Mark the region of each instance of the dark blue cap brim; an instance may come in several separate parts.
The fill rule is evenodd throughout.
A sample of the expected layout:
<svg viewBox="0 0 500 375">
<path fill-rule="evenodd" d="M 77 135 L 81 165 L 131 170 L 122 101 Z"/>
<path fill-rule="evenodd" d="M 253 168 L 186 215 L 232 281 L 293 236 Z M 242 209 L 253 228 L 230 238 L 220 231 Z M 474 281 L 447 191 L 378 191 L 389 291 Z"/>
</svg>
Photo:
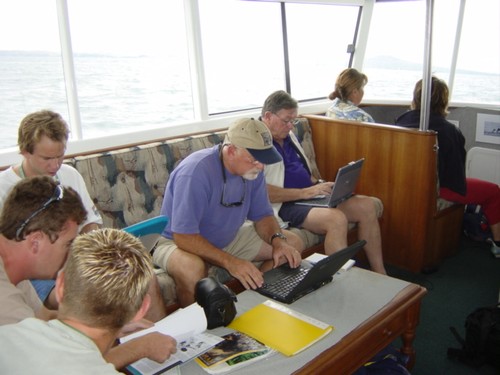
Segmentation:
<svg viewBox="0 0 500 375">
<path fill-rule="evenodd" d="M 272 164 L 283 161 L 282 160 L 282 158 L 278 151 L 276 150 L 274 146 L 270 148 L 263 150 L 259 150 L 247 148 L 247 149 L 252 156 L 258 161 L 263 164 Z"/>
</svg>

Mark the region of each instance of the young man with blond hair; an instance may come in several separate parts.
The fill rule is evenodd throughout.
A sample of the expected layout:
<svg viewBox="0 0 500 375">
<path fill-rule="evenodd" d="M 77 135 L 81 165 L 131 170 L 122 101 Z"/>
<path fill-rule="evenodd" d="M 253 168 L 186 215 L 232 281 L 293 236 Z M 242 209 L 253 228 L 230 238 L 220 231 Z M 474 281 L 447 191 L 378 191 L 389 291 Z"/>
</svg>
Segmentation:
<svg viewBox="0 0 500 375">
<path fill-rule="evenodd" d="M 69 136 L 69 129 L 67 124 L 60 114 L 49 110 L 41 110 L 26 115 L 20 123 L 18 131 L 18 145 L 20 153 L 23 157 L 21 162 L 8 168 L 0 173 L 0 210 L 3 205 L 8 194 L 15 184 L 25 178 L 37 176 L 49 176 L 63 185 L 73 188 L 80 196 L 88 216 L 80 226 L 79 231 L 83 233 L 99 228 L 104 223 L 89 194 L 83 178 L 77 170 L 70 166 L 63 163 L 64 157 Z M 38 294 L 47 307 L 54 309 L 58 307 L 54 297 L 51 293 L 54 284 L 54 280 L 34 280 L 33 284 Z"/>
</svg>

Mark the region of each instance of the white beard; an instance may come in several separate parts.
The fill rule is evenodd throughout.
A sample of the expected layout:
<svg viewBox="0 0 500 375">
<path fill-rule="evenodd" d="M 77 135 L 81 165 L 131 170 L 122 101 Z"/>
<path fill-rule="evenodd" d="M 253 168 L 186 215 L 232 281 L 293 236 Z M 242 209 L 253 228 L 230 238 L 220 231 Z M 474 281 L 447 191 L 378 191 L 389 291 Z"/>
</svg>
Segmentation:
<svg viewBox="0 0 500 375">
<path fill-rule="evenodd" d="M 257 169 L 253 169 L 247 172 L 243 175 L 241 176 L 246 180 L 250 180 L 248 181 L 254 180 L 257 178 L 260 172 L 261 171 Z"/>
</svg>

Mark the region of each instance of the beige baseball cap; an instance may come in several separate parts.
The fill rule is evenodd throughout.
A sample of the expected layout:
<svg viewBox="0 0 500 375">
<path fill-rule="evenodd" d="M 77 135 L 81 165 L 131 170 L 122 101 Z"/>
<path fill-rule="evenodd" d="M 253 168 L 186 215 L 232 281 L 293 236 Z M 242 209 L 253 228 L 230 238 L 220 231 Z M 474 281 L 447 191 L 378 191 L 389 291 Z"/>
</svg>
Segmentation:
<svg viewBox="0 0 500 375">
<path fill-rule="evenodd" d="M 272 136 L 266 125 L 262 122 L 253 118 L 242 118 L 231 124 L 228 130 L 226 138 L 226 143 L 230 143 L 238 147 L 246 148 L 254 158 L 261 163 L 266 164 L 272 164 L 282 161 L 282 157 L 275 148 L 273 144 Z"/>
</svg>

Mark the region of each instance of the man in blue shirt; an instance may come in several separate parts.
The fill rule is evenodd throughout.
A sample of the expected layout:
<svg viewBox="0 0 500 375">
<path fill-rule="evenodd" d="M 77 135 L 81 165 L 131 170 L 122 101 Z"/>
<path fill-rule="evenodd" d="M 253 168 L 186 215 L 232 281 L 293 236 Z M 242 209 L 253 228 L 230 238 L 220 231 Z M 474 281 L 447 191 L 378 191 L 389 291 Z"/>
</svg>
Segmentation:
<svg viewBox="0 0 500 375">
<path fill-rule="evenodd" d="M 326 195 L 331 193 L 333 183 L 315 179 L 311 174 L 309 163 L 302 148 L 292 131 L 298 112 L 298 102 L 284 91 L 277 91 L 270 95 L 266 100 L 262 109 L 262 120 L 272 133 L 274 146 L 282 156 L 283 161 L 266 167 L 265 174 L 270 200 L 281 219 L 294 227 L 303 228 L 317 234 L 325 235 L 325 254 L 330 254 L 347 246 L 347 236 L 348 222 L 357 223 L 359 232 L 358 237 L 367 241 L 365 251 L 372 270 L 379 273 L 387 274 L 383 262 L 380 230 L 378 219 L 382 212 L 382 203 L 378 198 L 356 195 L 343 202 L 335 208 L 310 207 L 293 204 L 295 200 L 309 199 L 319 195 Z"/>
<path fill-rule="evenodd" d="M 255 289 L 263 284 L 262 272 L 285 262 L 296 268 L 301 260 L 301 252 L 304 247 L 302 240 L 295 234 L 281 230 L 270 204 L 262 171 L 265 165 L 281 161 L 281 157 L 273 146 L 271 133 L 262 122 L 252 119 L 241 119 L 230 125 L 224 144 L 193 153 L 181 162 L 171 175 L 168 181 L 161 213 L 168 216 L 170 220 L 153 255 L 154 262 L 167 271 L 175 280 L 178 299 L 182 307 L 194 303 L 194 290 L 196 282 L 207 275 L 209 265 L 215 265 L 228 271 L 230 275 L 238 279 L 246 289 Z"/>
</svg>

